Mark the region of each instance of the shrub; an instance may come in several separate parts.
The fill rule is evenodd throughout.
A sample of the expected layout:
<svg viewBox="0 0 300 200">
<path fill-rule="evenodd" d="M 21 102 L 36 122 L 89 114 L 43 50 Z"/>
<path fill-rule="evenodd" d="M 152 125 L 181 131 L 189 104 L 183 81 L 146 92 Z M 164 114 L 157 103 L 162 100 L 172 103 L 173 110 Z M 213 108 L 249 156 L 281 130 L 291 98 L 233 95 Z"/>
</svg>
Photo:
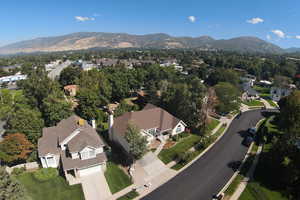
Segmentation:
<svg viewBox="0 0 300 200">
<path fill-rule="evenodd" d="M 188 163 L 188 162 L 194 158 L 194 152 L 193 152 L 187 151 L 189 152 L 185 152 L 177 154 L 176 157 L 177 158 L 179 163 L 184 164 Z"/>
<path fill-rule="evenodd" d="M 44 168 L 40 169 L 33 174 L 36 179 L 40 181 L 45 181 L 49 180 L 58 176 L 58 170 L 54 168 Z"/>
<path fill-rule="evenodd" d="M 17 176 L 25 172 L 26 171 L 25 167 L 20 167 L 22 168 L 14 168 L 12 172 L 13 175 L 17 175 Z"/>
</svg>

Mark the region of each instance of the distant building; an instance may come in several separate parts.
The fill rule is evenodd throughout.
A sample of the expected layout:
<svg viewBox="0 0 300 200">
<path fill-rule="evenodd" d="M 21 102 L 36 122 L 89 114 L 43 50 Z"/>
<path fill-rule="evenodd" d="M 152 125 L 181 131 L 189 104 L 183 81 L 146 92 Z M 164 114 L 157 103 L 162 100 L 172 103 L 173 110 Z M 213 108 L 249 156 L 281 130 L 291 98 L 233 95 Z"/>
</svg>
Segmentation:
<svg viewBox="0 0 300 200">
<path fill-rule="evenodd" d="M 245 75 L 246 76 L 240 78 L 240 80 L 247 84 L 249 87 L 253 87 L 256 80 L 256 77 L 252 75 L 249 74 Z"/>
<path fill-rule="evenodd" d="M 45 69 L 46 71 L 50 71 L 57 67 L 58 65 L 62 63 L 62 61 L 60 60 L 55 60 L 57 61 L 52 61 L 49 63 L 45 65 Z"/>
<path fill-rule="evenodd" d="M 17 74 L 16 75 L 6 76 L 0 78 L 0 84 L 6 83 L 9 84 L 14 83 L 20 80 L 25 80 L 27 77 L 27 75 Z"/>
<path fill-rule="evenodd" d="M 268 87 L 272 85 L 272 82 L 265 80 L 260 80 L 259 83 L 259 85 Z"/>
<path fill-rule="evenodd" d="M 242 100 L 253 100 L 261 98 L 259 97 L 259 93 L 254 89 L 248 85 L 246 83 L 245 85 L 244 83 L 243 88 Z"/>
<path fill-rule="evenodd" d="M 277 102 L 281 100 L 280 99 L 287 96 L 291 94 L 292 91 L 293 90 L 287 87 L 283 88 L 279 87 L 272 87 L 270 91 L 271 97 L 272 100 Z"/>
<path fill-rule="evenodd" d="M 78 85 L 66 85 L 65 87 L 64 85 L 64 90 L 66 94 L 73 97 L 77 95 L 76 94 L 78 90 L 79 86 L 78 88 Z"/>
</svg>

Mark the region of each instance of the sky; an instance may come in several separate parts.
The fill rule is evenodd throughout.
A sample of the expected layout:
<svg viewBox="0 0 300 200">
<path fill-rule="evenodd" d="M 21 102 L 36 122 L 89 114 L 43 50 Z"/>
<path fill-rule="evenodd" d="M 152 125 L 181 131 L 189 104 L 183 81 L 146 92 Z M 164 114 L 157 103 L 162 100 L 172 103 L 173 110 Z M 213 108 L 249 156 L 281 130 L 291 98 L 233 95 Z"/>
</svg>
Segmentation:
<svg viewBox="0 0 300 200">
<path fill-rule="evenodd" d="M 119 32 L 133 34 L 166 33 L 175 36 L 190 36 L 195 37 L 208 35 L 216 39 L 226 39 L 241 36 L 255 36 L 285 48 L 292 47 L 300 47 L 300 0 L 2 0 L 0 6 L 0 47 L 13 42 L 41 37 L 56 36 L 76 32 Z"/>
</svg>

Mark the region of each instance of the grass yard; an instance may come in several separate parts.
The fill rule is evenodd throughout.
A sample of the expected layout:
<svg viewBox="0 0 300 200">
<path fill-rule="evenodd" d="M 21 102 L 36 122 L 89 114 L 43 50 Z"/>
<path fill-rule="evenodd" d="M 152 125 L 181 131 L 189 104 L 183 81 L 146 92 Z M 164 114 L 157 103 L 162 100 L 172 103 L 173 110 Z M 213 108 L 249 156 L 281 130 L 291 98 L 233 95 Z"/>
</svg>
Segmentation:
<svg viewBox="0 0 300 200">
<path fill-rule="evenodd" d="M 140 195 L 139 194 L 139 193 L 135 191 L 132 191 L 128 193 L 123 196 L 118 198 L 117 200 L 132 200 Z"/>
<path fill-rule="evenodd" d="M 42 182 L 35 179 L 33 175 L 33 173 L 26 173 L 19 175 L 17 178 L 25 188 L 27 192 L 28 195 L 34 200 L 54 200 L 52 199 L 59 200 L 84 200 L 84 195 L 82 191 L 82 188 L 80 184 L 71 186 L 70 187 L 64 178 L 59 176 L 47 181 Z"/>
<path fill-rule="evenodd" d="M 104 174 L 105 176 L 111 192 L 113 194 L 131 185 L 132 183 L 131 179 L 130 178 L 127 174 L 125 174 L 123 170 L 118 167 L 119 166 L 112 162 L 107 162 L 107 169 Z"/>
<path fill-rule="evenodd" d="M 264 106 L 264 104 L 260 101 L 256 100 L 253 100 L 249 101 L 243 101 L 242 103 L 248 106 L 253 107 L 257 107 Z"/>
<path fill-rule="evenodd" d="M 210 118 L 211 120 L 209 124 L 207 126 L 207 131 L 210 132 L 211 131 L 219 125 L 220 121 L 216 119 L 212 118 Z"/>
<path fill-rule="evenodd" d="M 270 99 L 266 99 L 266 102 L 267 100 L 269 104 L 274 107 L 277 107 L 277 104 L 275 103 Z"/>
<path fill-rule="evenodd" d="M 288 200 L 288 198 L 284 197 L 281 193 L 274 191 L 268 189 L 256 182 L 250 182 L 240 197 L 239 200 Z"/>
<path fill-rule="evenodd" d="M 172 168 L 172 169 L 177 170 L 179 170 L 195 158 L 202 153 L 205 149 L 204 147 L 203 149 L 197 150 L 194 151 L 191 157 L 191 160 L 188 162 L 184 164 L 180 163 L 175 164 Z M 214 142 L 224 131 L 226 127 L 227 126 L 221 126 L 213 136 L 210 137 L 214 137 L 213 138 L 212 142 Z"/>
<path fill-rule="evenodd" d="M 201 136 L 193 134 L 191 134 L 191 135 L 185 138 L 183 138 L 176 144 L 172 147 L 168 149 L 164 149 L 159 153 L 158 157 L 166 164 L 167 164 L 176 159 L 176 155 L 179 153 L 186 152 L 196 144 L 198 143 L 201 137 Z"/>
</svg>

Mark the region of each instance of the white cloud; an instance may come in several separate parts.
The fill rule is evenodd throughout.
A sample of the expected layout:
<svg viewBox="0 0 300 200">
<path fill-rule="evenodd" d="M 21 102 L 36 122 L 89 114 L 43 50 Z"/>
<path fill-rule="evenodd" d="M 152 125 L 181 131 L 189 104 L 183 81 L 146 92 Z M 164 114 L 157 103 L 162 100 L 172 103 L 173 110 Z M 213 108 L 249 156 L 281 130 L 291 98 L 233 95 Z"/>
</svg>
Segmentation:
<svg viewBox="0 0 300 200">
<path fill-rule="evenodd" d="M 94 21 L 96 19 L 93 17 L 87 17 L 79 16 L 75 16 L 75 19 L 80 22 L 90 21 Z"/>
<path fill-rule="evenodd" d="M 193 23 L 196 21 L 196 17 L 194 16 L 190 16 L 189 15 L 188 20 Z"/>
<path fill-rule="evenodd" d="M 281 38 L 285 38 L 285 33 L 283 31 L 279 30 L 272 30 L 271 32 L 277 36 L 277 37 Z"/>
<path fill-rule="evenodd" d="M 294 37 L 297 39 L 300 39 L 300 35 L 298 35 Z"/>
<path fill-rule="evenodd" d="M 268 34 L 266 37 L 269 41 L 270 40 L 272 39 L 271 35 Z"/>
<path fill-rule="evenodd" d="M 257 17 L 255 18 L 253 18 L 249 20 L 247 20 L 247 23 L 256 24 L 264 22 L 265 21 L 261 18 Z"/>
</svg>

